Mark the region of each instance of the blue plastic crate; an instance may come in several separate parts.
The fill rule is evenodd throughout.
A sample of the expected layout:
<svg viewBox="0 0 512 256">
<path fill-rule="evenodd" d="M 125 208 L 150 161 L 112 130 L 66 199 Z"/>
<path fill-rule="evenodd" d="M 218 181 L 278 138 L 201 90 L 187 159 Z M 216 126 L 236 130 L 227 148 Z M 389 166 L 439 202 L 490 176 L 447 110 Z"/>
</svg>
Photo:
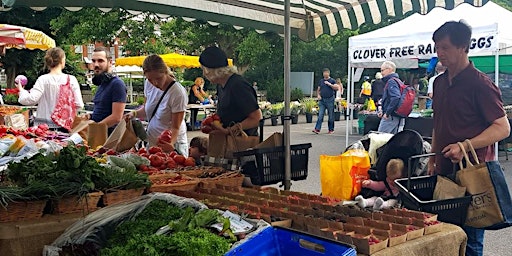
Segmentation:
<svg viewBox="0 0 512 256">
<path fill-rule="evenodd" d="M 336 241 L 323 238 L 303 233 L 299 231 L 278 227 L 269 227 L 246 242 L 226 253 L 225 256 L 300 256 L 332 256 L 356 256 L 357 254 L 354 246 Z"/>
</svg>

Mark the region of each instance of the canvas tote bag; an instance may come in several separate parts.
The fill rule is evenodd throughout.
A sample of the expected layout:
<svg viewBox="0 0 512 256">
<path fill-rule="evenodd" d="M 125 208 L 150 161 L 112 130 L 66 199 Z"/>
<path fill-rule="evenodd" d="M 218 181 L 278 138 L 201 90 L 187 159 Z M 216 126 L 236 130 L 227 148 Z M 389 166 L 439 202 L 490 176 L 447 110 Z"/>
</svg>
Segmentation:
<svg viewBox="0 0 512 256">
<path fill-rule="evenodd" d="M 66 83 L 60 86 L 56 104 L 54 109 L 51 115 L 51 120 L 56 124 L 68 130 L 71 130 L 75 118 L 77 114 L 75 103 L 75 97 L 70 84 L 70 77 L 68 74 Z"/>
<path fill-rule="evenodd" d="M 467 188 L 467 192 L 472 195 L 472 201 L 468 209 L 468 213 L 465 225 L 472 227 L 492 230 L 496 230 L 508 227 L 512 225 L 512 202 L 508 187 L 501 167 L 498 161 L 493 161 L 482 163 L 479 162 L 477 155 L 470 141 L 466 140 L 470 148 L 475 164 L 471 162 L 466 151 L 461 143 L 458 144 L 463 152 L 467 167 L 462 169 L 462 163 L 459 163 L 461 169 L 456 174 L 456 180 L 458 184 Z"/>
</svg>

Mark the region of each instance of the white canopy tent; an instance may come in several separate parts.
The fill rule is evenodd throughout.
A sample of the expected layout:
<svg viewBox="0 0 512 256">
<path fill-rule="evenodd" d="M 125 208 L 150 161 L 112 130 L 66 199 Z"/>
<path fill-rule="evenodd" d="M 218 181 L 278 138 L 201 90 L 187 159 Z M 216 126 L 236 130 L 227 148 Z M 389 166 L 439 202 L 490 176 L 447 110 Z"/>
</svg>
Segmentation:
<svg viewBox="0 0 512 256">
<path fill-rule="evenodd" d="M 471 56 L 496 55 L 496 77 L 495 81 L 498 86 L 499 64 L 499 54 L 503 54 L 511 51 L 512 43 L 512 31 L 505 28 L 512 23 L 512 13 L 491 1 L 481 7 L 477 7 L 467 4 L 462 4 L 451 10 L 440 8 L 435 8 L 426 15 L 416 13 L 401 21 L 371 32 L 349 38 L 348 94 L 348 102 L 354 102 L 354 67 L 363 67 L 372 68 L 379 67 L 382 62 L 387 60 L 398 61 L 406 59 L 429 59 L 436 56 L 432 35 L 434 31 L 447 21 L 457 21 L 463 19 L 472 27 L 472 41 L 469 54 Z M 400 68 L 411 68 L 411 66 L 396 65 Z M 349 117 L 347 126 L 353 124 Z M 346 144 L 348 145 L 348 128 Z"/>
<path fill-rule="evenodd" d="M 132 78 L 143 78 L 143 71 L 141 67 L 137 66 L 114 66 L 114 71 L 117 75 L 122 76 L 126 76 L 129 78 L 128 93 L 130 98 L 130 102 L 134 102 L 133 95 L 133 89 Z"/>
</svg>

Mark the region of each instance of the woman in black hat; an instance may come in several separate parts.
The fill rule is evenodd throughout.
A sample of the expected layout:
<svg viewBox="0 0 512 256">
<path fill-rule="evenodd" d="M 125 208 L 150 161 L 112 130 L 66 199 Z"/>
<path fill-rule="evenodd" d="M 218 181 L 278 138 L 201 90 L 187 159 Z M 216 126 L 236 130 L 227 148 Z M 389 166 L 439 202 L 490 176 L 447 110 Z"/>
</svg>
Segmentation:
<svg viewBox="0 0 512 256">
<path fill-rule="evenodd" d="M 248 81 L 241 76 L 237 74 L 237 68 L 233 66 L 229 66 L 226 54 L 219 48 L 214 46 L 206 48 L 200 56 L 199 61 L 202 68 L 204 77 L 208 79 L 211 83 L 218 84 L 218 95 L 217 112 L 223 124 L 223 128 L 217 129 L 226 134 L 229 133 L 229 127 L 239 123 L 244 131 L 250 136 L 257 136 L 257 130 L 262 114 L 258 104 L 256 92 Z"/>
</svg>

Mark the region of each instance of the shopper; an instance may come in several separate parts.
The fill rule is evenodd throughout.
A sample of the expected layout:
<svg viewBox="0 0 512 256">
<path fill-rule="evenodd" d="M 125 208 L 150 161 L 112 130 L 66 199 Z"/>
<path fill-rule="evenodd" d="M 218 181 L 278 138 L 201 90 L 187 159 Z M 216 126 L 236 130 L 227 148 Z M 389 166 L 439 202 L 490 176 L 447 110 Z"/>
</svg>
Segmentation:
<svg viewBox="0 0 512 256">
<path fill-rule="evenodd" d="M 483 73 L 476 69 L 468 57 L 469 46 L 471 42 L 471 28 L 462 21 L 457 22 L 451 21 L 444 24 L 434 32 L 433 39 L 439 60 L 447 67 L 447 71 L 435 79 L 433 90 L 434 128 L 432 138 L 432 151 L 443 154 L 430 158 L 429 163 L 429 173 L 446 175 L 453 173 L 454 163 L 460 162 L 463 156 L 457 142 L 462 142 L 465 148 L 469 151 L 468 143 L 463 142 L 468 138 L 474 147 L 481 162 L 495 159 L 495 143 L 507 137 L 510 132 L 509 123 L 504 110 L 500 89 Z M 464 229 L 468 237 L 466 255 L 473 256 L 483 255 L 483 248 L 484 230 L 465 226 Z"/>
<path fill-rule="evenodd" d="M 256 92 L 248 81 L 238 74 L 235 66 L 228 66 L 228 62 L 226 54 L 218 47 L 213 46 L 205 49 L 201 54 L 199 59 L 204 77 L 208 79 L 211 83 L 218 84 L 217 88 L 218 92 L 217 112 L 224 127 L 219 127 L 218 131 L 225 134 L 229 134 L 229 128 L 236 124 L 240 123 L 243 130 L 250 136 L 254 136 L 258 134 L 259 121 L 262 119 L 262 113 L 258 104 Z"/>
<path fill-rule="evenodd" d="M 429 97 L 427 101 L 427 108 L 431 108 L 432 104 L 433 92 L 433 87 L 435 79 L 446 71 L 446 67 L 441 63 L 443 62 L 438 61 L 436 65 L 435 70 L 436 74 L 428 80 L 428 84 L 427 95 Z"/>
<path fill-rule="evenodd" d="M 211 103 L 211 98 L 204 90 L 204 86 L 205 82 L 203 78 L 201 77 L 197 77 L 194 82 L 194 83 L 191 87 L 189 93 L 189 104 L 207 104 Z"/>
<path fill-rule="evenodd" d="M 378 130 L 380 132 L 395 134 L 403 130 L 405 122 L 405 118 L 399 116 L 394 113 L 398 109 L 400 102 L 401 94 L 399 80 L 398 82 L 399 76 L 396 72 L 396 66 L 393 62 L 389 61 L 385 61 L 381 66 L 381 72 L 383 76 L 383 82 L 385 83 L 383 95 L 382 100 L 382 111 L 379 112 L 378 115 L 381 119 Z"/>
<path fill-rule="evenodd" d="M 196 165 L 201 165 L 201 159 L 202 157 L 207 155 L 208 149 L 208 137 L 199 136 L 193 138 L 190 143 L 189 152 L 189 156 L 193 158 L 194 158 Z"/>
<path fill-rule="evenodd" d="M 327 68 L 323 68 L 323 78 L 319 82 L 317 89 L 317 93 L 319 109 L 318 117 L 313 133 L 320 133 L 322 125 L 325 112 L 327 109 L 328 115 L 328 134 L 332 134 L 334 131 L 334 107 L 336 91 L 339 89 L 337 84 L 335 80 L 330 77 L 330 70 Z"/>
<path fill-rule="evenodd" d="M 98 123 L 102 123 L 107 125 L 109 134 L 113 131 L 115 127 L 122 119 L 126 105 L 127 95 L 127 88 L 123 81 L 112 73 L 112 58 L 109 50 L 104 47 L 97 47 L 92 54 L 92 63 L 94 67 L 94 75 L 92 79 L 94 85 L 98 86 L 94 98 L 93 97 L 94 106 L 92 114 L 84 116 Z"/>
<path fill-rule="evenodd" d="M 16 85 L 19 90 L 19 96 L 18 101 L 23 105 L 37 105 L 37 115 L 34 121 L 35 125 L 46 124 L 52 129 L 64 132 L 68 132 L 68 130 L 56 124 L 52 121 L 51 116 L 57 104 L 60 87 L 69 81 L 73 94 L 77 111 L 85 106 L 84 105 L 79 85 L 76 77 L 63 73 L 66 61 L 65 52 L 60 48 L 56 47 L 47 50 L 44 58 L 45 68 L 49 70 L 49 73 L 43 75 L 38 78 L 33 88 L 29 91 L 25 90 L 22 83 L 16 83 Z M 75 118 L 73 116 L 69 118 Z"/>
<path fill-rule="evenodd" d="M 371 97 L 376 105 L 380 105 L 382 103 L 378 102 L 382 99 L 382 97 L 384 90 L 385 83 L 382 80 L 383 77 L 381 72 L 377 72 L 375 75 L 375 80 L 372 82 L 371 87 Z"/>
<path fill-rule="evenodd" d="M 359 96 L 360 98 L 362 97 L 364 101 L 365 101 L 371 98 L 372 92 L 372 87 L 370 82 L 370 78 L 369 76 L 365 76 L 364 79 Z"/>
<path fill-rule="evenodd" d="M 187 106 L 188 101 L 185 88 L 177 81 L 161 57 L 157 55 L 150 55 L 143 61 L 143 71 L 146 78 L 144 85 L 144 95 L 146 99 L 146 103 L 140 108 L 124 116 L 128 120 L 135 117 L 148 121 L 147 130 L 149 146 L 159 146 L 166 152 L 170 152 L 175 150 L 180 154 L 188 157 L 188 145 L 186 125 L 184 120 L 184 116 Z M 157 139 L 165 130 L 170 130 L 172 134 L 171 142 L 165 142 Z"/>
</svg>

